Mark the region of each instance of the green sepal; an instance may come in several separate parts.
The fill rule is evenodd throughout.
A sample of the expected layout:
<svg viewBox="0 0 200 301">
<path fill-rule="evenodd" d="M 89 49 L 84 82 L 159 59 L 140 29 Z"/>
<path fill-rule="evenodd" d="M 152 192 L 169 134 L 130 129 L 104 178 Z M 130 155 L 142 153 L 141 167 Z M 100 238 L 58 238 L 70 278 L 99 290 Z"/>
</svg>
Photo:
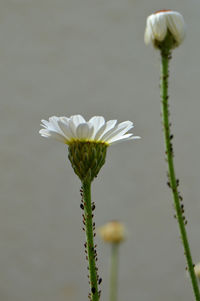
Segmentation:
<svg viewBox="0 0 200 301">
<path fill-rule="evenodd" d="M 81 181 L 83 181 L 87 180 L 92 181 L 98 174 L 105 162 L 107 147 L 108 145 L 104 143 L 98 142 L 91 142 L 77 141 L 73 141 L 68 147 L 69 152 L 68 157 L 71 163 L 75 173 L 77 174 Z"/>
<path fill-rule="evenodd" d="M 162 54 L 162 55 L 167 56 L 168 56 L 170 50 L 171 50 L 178 46 L 177 42 L 174 37 L 169 30 L 168 30 L 167 34 L 164 40 L 162 41 L 155 40 L 154 43 L 155 48 L 161 49 L 160 50 Z"/>
</svg>

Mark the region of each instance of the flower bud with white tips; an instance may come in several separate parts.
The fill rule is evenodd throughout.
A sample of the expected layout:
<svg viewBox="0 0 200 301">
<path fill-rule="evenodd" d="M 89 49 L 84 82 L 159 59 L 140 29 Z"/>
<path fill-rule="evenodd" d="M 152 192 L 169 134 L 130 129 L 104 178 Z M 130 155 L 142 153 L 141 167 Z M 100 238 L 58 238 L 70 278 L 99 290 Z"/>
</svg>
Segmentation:
<svg viewBox="0 0 200 301">
<path fill-rule="evenodd" d="M 147 18 L 144 39 L 145 43 L 148 44 L 152 43 L 155 48 L 161 49 L 163 44 L 167 42 L 167 47 L 171 49 L 177 47 L 181 44 L 184 39 L 185 35 L 185 23 L 182 15 L 178 12 L 170 10 L 160 10 L 151 15 Z"/>
</svg>

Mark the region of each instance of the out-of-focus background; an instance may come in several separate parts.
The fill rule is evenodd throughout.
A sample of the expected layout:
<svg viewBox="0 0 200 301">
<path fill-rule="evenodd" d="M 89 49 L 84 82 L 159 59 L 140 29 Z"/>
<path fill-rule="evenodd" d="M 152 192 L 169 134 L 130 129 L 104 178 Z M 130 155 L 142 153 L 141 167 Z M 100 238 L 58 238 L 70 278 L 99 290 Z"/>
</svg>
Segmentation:
<svg viewBox="0 0 200 301">
<path fill-rule="evenodd" d="M 192 289 L 185 271 L 185 260 L 176 222 L 173 217 L 174 212 L 170 190 L 166 187 L 166 168 L 161 127 L 159 89 L 159 53 L 144 45 L 143 39 L 146 17 L 157 9 L 170 8 L 182 12 L 187 24 L 187 37 L 182 46 L 174 51 L 171 65 L 170 90 L 177 176 L 180 176 L 180 188 L 183 193 L 188 223 L 187 227 L 195 263 L 200 261 L 200 242 L 199 238 L 200 222 L 199 128 L 199 81 L 200 75 L 199 46 L 199 23 L 200 3 L 196 0 L 122 0 L 0 0 L 0 131 L 1 135 L 0 158 L 1 171 L 0 178 L 0 301 L 80 301 L 87 300 L 88 287 L 84 247 L 84 232 L 82 232 L 79 188 L 80 184 L 67 159 L 67 149 L 64 145 L 39 137 L 40 119 L 55 115 L 70 115 L 82 113 L 87 119 L 94 115 L 103 115 L 106 119 L 131 120 L 135 123 L 134 134 L 142 136 L 141 140 L 123 143 L 109 148 L 106 162 L 93 186 L 93 199 L 96 203 L 95 219 L 97 227 L 112 219 L 118 219 L 126 224 L 128 231 L 128 239 L 120 248 L 119 300 L 128 301 L 192 300 Z M 108 300 L 108 282 L 109 248 L 97 237 L 100 273 L 103 279 L 102 288 L 102 300 Z"/>
</svg>

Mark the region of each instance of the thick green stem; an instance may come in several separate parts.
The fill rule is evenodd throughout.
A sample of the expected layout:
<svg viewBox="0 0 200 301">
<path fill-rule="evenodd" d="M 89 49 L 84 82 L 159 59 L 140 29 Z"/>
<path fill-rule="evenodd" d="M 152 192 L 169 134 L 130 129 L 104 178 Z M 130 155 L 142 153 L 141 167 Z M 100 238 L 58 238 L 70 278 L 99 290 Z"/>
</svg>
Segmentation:
<svg viewBox="0 0 200 301">
<path fill-rule="evenodd" d="M 173 147 L 171 141 L 173 137 L 170 132 L 169 114 L 168 99 L 168 76 L 169 78 L 168 68 L 170 56 L 170 49 L 166 49 L 161 50 L 162 61 L 161 78 L 161 90 L 162 104 L 163 122 L 165 139 L 166 153 L 168 165 L 169 182 L 168 183 L 172 191 L 173 195 L 176 213 L 177 220 L 178 222 L 182 240 L 184 248 L 184 253 L 186 257 L 189 272 L 192 283 L 194 294 L 197 301 L 200 301 L 200 296 L 199 289 L 196 276 L 195 276 L 192 258 L 186 230 L 185 225 L 186 224 L 185 219 L 183 215 L 184 211 L 183 208 L 183 204 L 180 203 L 182 199 L 178 190 L 178 186 L 179 182 L 176 178 L 174 167 L 173 156 Z"/>
<path fill-rule="evenodd" d="M 98 280 L 96 264 L 97 255 L 95 249 L 93 237 L 94 237 L 93 228 L 94 228 L 93 219 L 92 207 L 91 198 L 91 182 L 87 180 L 82 182 L 83 193 L 84 203 L 84 219 L 86 235 L 86 243 L 87 255 L 89 266 L 89 271 L 90 287 L 91 291 L 90 295 L 92 301 L 98 301 L 99 299 L 98 284 Z"/>
<path fill-rule="evenodd" d="M 111 253 L 111 266 L 110 283 L 110 301 L 117 301 L 117 289 L 118 271 L 118 253 L 119 245 L 118 243 L 114 243 L 112 244 Z"/>
</svg>

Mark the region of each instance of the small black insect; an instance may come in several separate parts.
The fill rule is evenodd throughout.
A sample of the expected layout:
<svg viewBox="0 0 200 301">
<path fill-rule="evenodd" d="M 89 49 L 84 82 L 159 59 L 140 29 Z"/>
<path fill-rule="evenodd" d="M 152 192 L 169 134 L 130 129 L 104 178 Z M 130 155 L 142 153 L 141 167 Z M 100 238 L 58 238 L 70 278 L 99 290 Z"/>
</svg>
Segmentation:
<svg viewBox="0 0 200 301">
<path fill-rule="evenodd" d="M 84 206 L 81 202 L 80 207 L 83 211 L 84 210 Z"/>
<path fill-rule="evenodd" d="M 95 287 L 92 287 L 91 290 L 94 295 L 96 291 Z"/>
<path fill-rule="evenodd" d="M 100 278 L 98 282 L 99 286 L 101 284 L 102 280 L 102 278 Z"/>
</svg>

